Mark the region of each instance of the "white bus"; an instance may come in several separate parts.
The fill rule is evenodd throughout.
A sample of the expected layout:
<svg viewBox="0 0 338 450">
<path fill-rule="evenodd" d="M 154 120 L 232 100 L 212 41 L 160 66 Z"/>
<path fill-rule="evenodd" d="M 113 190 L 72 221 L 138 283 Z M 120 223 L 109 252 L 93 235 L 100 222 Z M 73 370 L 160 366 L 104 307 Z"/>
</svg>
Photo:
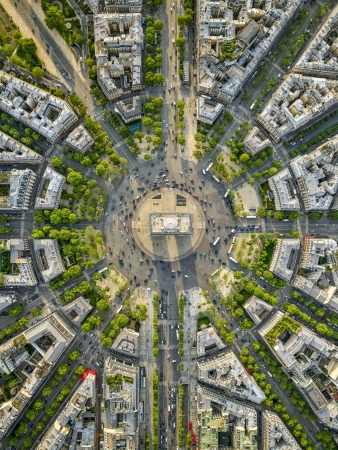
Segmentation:
<svg viewBox="0 0 338 450">
<path fill-rule="evenodd" d="M 219 183 L 219 179 L 215 177 L 217 176 L 213 175 L 213 177 L 216 181 L 217 182 Z"/>
<path fill-rule="evenodd" d="M 227 197 L 230 191 L 230 190 L 229 188 L 226 192 L 226 195 L 225 193 L 224 198 L 228 198 Z"/>
<path fill-rule="evenodd" d="M 124 305 L 121 305 L 116 312 L 116 314 L 120 312 L 123 306 Z"/>
<path fill-rule="evenodd" d="M 255 104 L 255 102 L 254 102 L 249 109 L 251 110 L 251 108 L 252 110 Z"/>
<path fill-rule="evenodd" d="M 213 165 L 213 163 L 210 163 L 208 167 L 206 168 L 206 172 L 208 172 Z"/>
<path fill-rule="evenodd" d="M 217 245 L 220 240 L 220 238 L 218 237 L 213 244 L 214 247 Z"/>
</svg>

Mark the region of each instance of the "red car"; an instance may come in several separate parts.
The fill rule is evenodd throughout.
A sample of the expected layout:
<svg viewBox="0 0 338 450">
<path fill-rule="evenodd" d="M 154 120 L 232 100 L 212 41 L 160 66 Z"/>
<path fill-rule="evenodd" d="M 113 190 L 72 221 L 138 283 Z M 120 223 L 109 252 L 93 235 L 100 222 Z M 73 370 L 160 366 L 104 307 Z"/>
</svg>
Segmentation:
<svg viewBox="0 0 338 450">
<path fill-rule="evenodd" d="M 191 421 L 188 425 L 188 430 L 192 430 L 192 424 Z"/>
</svg>

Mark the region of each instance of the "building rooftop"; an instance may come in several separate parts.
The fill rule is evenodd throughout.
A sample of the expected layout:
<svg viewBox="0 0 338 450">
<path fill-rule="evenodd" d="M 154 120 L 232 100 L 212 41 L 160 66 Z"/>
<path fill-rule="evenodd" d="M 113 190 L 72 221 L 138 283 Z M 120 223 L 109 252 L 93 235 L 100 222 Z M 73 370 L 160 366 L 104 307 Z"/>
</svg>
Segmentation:
<svg viewBox="0 0 338 450">
<path fill-rule="evenodd" d="M 140 96 L 133 96 L 133 97 L 126 99 L 120 101 L 115 103 L 115 111 L 121 115 L 124 122 L 128 123 L 138 119 L 142 119 L 141 110 L 141 103 Z"/>
<path fill-rule="evenodd" d="M 54 209 L 58 208 L 61 199 L 62 191 L 66 181 L 65 177 L 48 165 L 41 179 L 40 184 L 35 203 L 35 209 Z"/>
<path fill-rule="evenodd" d="M 15 293 L 7 292 L 1 292 L 0 295 L 0 311 L 11 305 L 17 301 L 17 298 Z"/>
<path fill-rule="evenodd" d="M 197 112 L 197 120 L 211 125 L 215 122 L 222 112 L 224 108 L 222 104 L 214 102 L 202 96 L 197 99 L 198 103 Z"/>
<path fill-rule="evenodd" d="M 62 308 L 65 313 L 69 318 L 69 319 L 73 321 L 75 325 L 79 326 L 82 323 L 93 308 L 90 304 L 89 300 L 81 296 L 71 302 L 63 306 Z"/>
<path fill-rule="evenodd" d="M 24 210 L 28 210 L 30 205 L 30 200 L 36 177 L 36 174 L 29 168 L 21 170 L 13 169 L 10 171 L 0 171 L 0 186 L 9 190 L 7 192 L 0 195 L 0 208 L 8 208 Z"/>
<path fill-rule="evenodd" d="M 243 306 L 245 310 L 250 317 L 254 322 L 256 325 L 266 318 L 269 313 L 273 308 L 274 307 L 270 305 L 259 298 L 255 296 L 251 296 L 244 304 Z"/>
<path fill-rule="evenodd" d="M 336 36 L 336 30 L 338 19 L 338 7 L 336 6 L 332 11 L 318 32 L 315 33 L 314 37 L 310 43 L 301 54 L 293 69 L 294 72 L 315 76 L 321 76 L 334 79 L 338 78 L 338 39 Z"/>
<path fill-rule="evenodd" d="M 325 211 L 329 209 L 331 204 L 338 189 L 338 164 L 335 156 L 338 149 L 338 137 L 334 137 L 329 141 L 308 154 L 298 156 L 291 161 L 290 167 L 297 182 L 304 207 L 306 212 L 315 211 Z"/>
<path fill-rule="evenodd" d="M 295 131 L 317 116 L 323 113 L 338 102 L 338 82 L 333 80 L 329 80 L 322 78 L 316 78 L 299 74 L 289 74 L 274 93 L 258 117 L 257 120 L 267 131 L 275 142 L 278 142 L 290 133 Z"/>
<path fill-rule="evenodd" d="M 301 239 L 277 239 L 277 242 L 274 248 L 273 254 L 270 263 L 269 270 L 279 277 L 289 282 L 291 279 L 296 268 L 296 265 L 301 243 Z"/>
<path fill-rule="evenodd" d="M 16 140 L 1 131 L 0 132 L 0 164 L 26 164 L 35 165 L 42 164 L 45 160 L 43 156 Z"/>
<path fill-rule="evenodd" d="M 77 119 L 76 115 L 67 102 L 35 86 L 10 75 L 1 70 L 0 73 L 0 108 L 24 124 L 35 130 L 51 142 L 56 142 Z"/>
<path fill-rule="evenodd" d="M 142 8 L 142 1 L 140 0 L 105 0 L 105 10 L 109 13 L 120 13 L 137 12 L 141 12 Z"/>
<path fill-rule="evenodd" d="M 277 414 L 271 411 L 264 410 L 262 414 L 262 429 L 263 441 L 263 450 L 273 450 L 277 449 L 284 450 L 301 450 L 301 448 L 287 427 Z"/>
<path fill-rule="evenodd" d="M 254 403 L 260 404 L 266 398 L 263 392 L 259 387 L 254 379 L 246 370 L 232 350 L 207 359 L 200 360 L 197 364 L 197 378 L 204 383 L 224 390 L 237 396 L 251 401 Z"/>
<path fill-rule="evenodd" d="M 70 132 L 65 141 L 66 145 L 70 146 L 75 150 L 83 154 L 87 152 L 91 148 L 94 143 L 94 139 L 90 133 L 83 124 L 80 124 Z"/>
<path fill-rule="evenodd" d="M 258 64 L 262 61 L 298 8 L 301 0 L 288 0 L 282 4 L 277 2 L 265 4 L 261 3 L 258 7 L 253 7 L 252 2 L 242 2 L 240 7 L 225 0 L 214 1 L 206 0 L 198 0 L 196 7 L 198 26 L 197 34 L 198 38 L 198 90 L 230 103 L 251 78 L 257 69 Z"/>
<path fill-rule="evenodd" d="M 258 127 L 254 126 L 248 133 L 245 137 L 244 142 L 243 140 L 245 150 L 252 155 L 256 155 L 258 153 L 262 151 L 266 148 L 272 145 L 271 141 L 266 137 L 264 135 L 260 129 Z"/>
<path fill-rule="evenodd" d="M 107 13 L 94 15 L 95 56 L 96 56 L 98 82 L 107 98 L 112 99 L 128 93 L 134 90 L 140 90 L 142 81 L 142 58 L 141 58 L 144 40 L 143 29 L 141 23 L 142 16 L 140 13 L 110 14 Z"/>
<path fill-rule="evenodd" d="M 95 446 L 94 442 L 95 430 L 95 424 L 93 423 L 84 427 L 84 421 L 86 414 L 86 406 L 94 407 L 96 398 L 96 376 L 95 372 L 91 373 L 87 373 L 85 378 L 82 382 L 69 401 L 58 416 L 56 420 L 48 430 L 37 447 L 37 450 L 60 450 L 64 445 L 67 438 L 78 430 L 85 428 L 85 436 L 81 437 L 86 440 L 89 445 L 79 446 L 74 447 L 75 442 L 71 444 L 75 450 L 85 449 L 94 450 Z M 95 415 L 90 415 L 86 417 L 95 417 Z M 70 449 L 72 447 L 66 446 Z"/>
<path fill-rule="evenodd" d="M 230 445 L 236 441 L 236 448 L 244 448 L 252 450 L 257 450 L 257 414 L 254 408 L 250 407 L 245 403 L 228 396 L 221 390 L 205 386 L 197 385 L 197 392 L 198 441 L 200 450 L 206 450 L 212 448 L 215 450 L 226 448 L 233 448 L 235 445 Z"/>
<path fill-rule="evenodd" d="M 45 318 L 40 320 L 38 324 L 28 329 L 1 345 L 0 346 L 0 372 L 4 372 L 8 374 L 16 370 L 20 378 L 24 380 L 22 387 L 16 395 L 7 402 L 0 404 L 0 437 L 2 437 L 17 419 L 20 413 L 30 400 L 62 353 L 74 338 L 75 334 L 69 330 L 57 312 Z M 32 355 L 28 354 L 25 346 L 30 343 L 36 352 Z"/>
<path fill-rule="evenodd" d="M 29 241 L 25 239 L 16 238 L 7 240 L 6 245 L 6 250 L 10 252 L 10 263 L 13 264 L 11 274 L 2 274 L 3 281 L 4 286 L 34 286 L 38 284 L 38 281 L 35 274 L 32 261 L 30 257 L 28 242 Z"/>
<path fill-rule="evenodd" d="M 291 377 L 306 398 L 310 406 L 322 422 L 328 427 L 338 430 L 338 408 L 336 402 L 338 391 L 338 347 L 327 341 L 285 314 L 278 312 L 258 331 L 268 344 Z"/>
<path fill-rule="evenodd" d="M 288 168 L 285 168 L 272 177 L 268 181 L 269 187 L 273 194 L 275 205 L 275 209 L 279 211 L 293 211 L 291 210 L 300 211 L 300 205 L 299 201 L 293 180 L 290 172 Z"/>
<path fill-rule="evenodd" d="M 34 249 L 37 261 L 43 280 L 47 282 L 55 278 L 63 273 L 65 269 L 61 256 L 59 247 L 57 239 L 33 239 Z"/>
<path fill-rule="evenodd" d="M 132 329 L 126 327 L 120 330 L 120 331 L 114 340 L 112 347 L 114 349 L 125 354 L 130 354 L 134 356 L 139 356 L 139 350 L 138 348 L 139 344 L 139 333 L 138 333 Z"/>
<path fill-rule="evenodd" d="M 103 431 L 103 450 L 109 450 L 114 448 L 114 443 L 117 440 L 124 443 L 124 448 L 136 450 L 139 444 L 138 438 L 139 432 L 139 368 L 134 365 L 124 363 L 109 357 L 105 360 L 104 371 L 104 379 L 103 394 L 105 409 L 101 416 L 104 426 Z M 113 384 L 106 384 L 112 380 Z M 119 420 L 123 415 L 123 421 Z"/>
<path fill-rule="evenodd" d="M 197 356 L 203 356 L 210 352 L 211 352 L 225 348 L 225 344 L 224 343 L 217 333 L 217 332 L 213 326 L 209 326 L 197 332 Z"/>
</svg>

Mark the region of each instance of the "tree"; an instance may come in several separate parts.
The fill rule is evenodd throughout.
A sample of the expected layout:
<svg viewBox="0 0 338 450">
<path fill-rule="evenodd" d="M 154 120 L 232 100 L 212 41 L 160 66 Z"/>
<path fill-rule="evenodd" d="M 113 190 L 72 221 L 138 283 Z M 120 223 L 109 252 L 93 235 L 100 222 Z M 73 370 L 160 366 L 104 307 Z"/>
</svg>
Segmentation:
<svg viewBox="0 0 338 450">
<path fill-rule="evenodd" d="M 164 82 L 165 80 L 164 76 L 160 73 L 156 73 L 154 76 L 154 83 L 156 84 L 160 84 Z"/>
<path fill-rule="evenodd" d="M 33 68 L 32 73 L 35 77 L 41 78 L 43 77 L 45 73 L 43 69 L 38 66 Z"/>
<path fill-rule="evenodd" d="M 309 214 L 309 219 L 312 220 L 318 220 L 322 218 L 323 214 L 323 213 L 316 212 L 312 212 L 310 213 Z"/>
<path fill-rule="evenodd" d="M 257 211 L 256 215 L 261 218 L 264 218 L 266 214 L 266 208 L 263 206 L 259 206 L 257 210 Z"/>
<path fill-rule="evenodd" d="M 244 101 L 249 100 L 251 96 L 250 92 L 247 91 L 243 94 L 242 99 Z"/>
<path fill-rule="evenodd" d="M 20 422 L 19 426 L 17 428 L 14 433 L 15 435 L 15 436 L 19 437 L 28 431 L 28 426 L 26 422 Z"/>
<path fill-rule="evenodd" d="M 34 239 L 40 239 L 45 237 L 45 236 L 44 232 L 40 229 L 33 229 L 31 235 Z"/>
<path fill-rule="evenodd" d="M 20 42 L 20 49 L 25 55 L 26 59 L 28 59 L 35 55 L 37 50 L 37 47 L 33 39 L 31 38 L 22 38 Z"/>
<path fill-rule="evenodd" d="M 52 388 L 49 386 L 45 387 L 42 391 L 42 395 L 45 397 L 49 397 L 52 393 Z"/>
<path fill-rule="evenodd" d="M 68 357 L 70 361 L 74 361 L 78 359 L 80 355 L 80 352 L 79 352 L 75 350 L 71 352 L 70 353 Z"/>
<path fill-rule="evenodd" d="M 21 313 L 22 313 L 24 309 L 23 306 L 17 305 L 19 306 L 17 306 L 13 308 L 9 311 L 9 317 L 15 317 Z"/>
<path fill-rule="evenodd" d="M 111 338 L 107 337 L 106 337 L 104 338 L 103 338 L 101 342 L 102 344 L 102 346 L 108 347 L 112 345 L 112 341 L 113 342 Z"/>
<path fill-rule="evenodd" d="M 58 368 L 58 374 L 62 376 L 66 375 L 68 373 L 69 369 L 68 365 L 66 364 L 61 364 Z"/>
<path fill-rule="evenodd" d="M 274 218 L 278 220 L 282 220 L 284 217 L 284 213 L 281 211 L 276 211 L 274 214 Z"/>
<path fill-rule="evenodd" d="M 9 57 L 13 54 L 14 50 L 15 49 L 13 45 L 9 44 L 4 44 L 6 45 L 3 45 L 1 49 L 4 54 L 8 57 Z"/>
<path fill-rule="evenodd" d="M 299 212 L 294 211 L 288 214 L 290 215 L 288 216 L 291 221 L 297 221 L 299 220 L 300 214 Z"/>
<path fill-rule="evenodd" d="M 32 409 L 29 409 L 27 410 L 25 415 L 28 420 L 33 421 L 35 419 L 37 412 Z"/>
<path fill-rule="evenodd" d="M 163 22 L 160 20 L 155 20 L 153 25 L 155 30 L 158 30 L 159 31 L 163 29 Z"/>
<path fill-rule="evenodd" d="M 58 157 L 53 157 L 52 160 L 52 164 L 54 168 L 57 168 L 63 165 L 63 161 L 62 158 Z"/>
<path fill-rule="evenodd" d="M 249 161 L 250 159 L 250 155 L 246 153 L 244 153 L 240 156 L 239 160 L 243 163 L 245 163 Z"/>
<path fill-rule="evenodd" d="M 48 27 L 48 28 L 52 29 L 56 28 L 60 33 L 64 30 L 65 26 L 65 18 L 61 10 L 56 6 L 49 6 L 46 12 L 45 22 Z"/>
<path fill-rule="evenodd" d="M 142 122 L 145 127 L 149 127 L 152 126 L 153 122 L 151 118 L 147 117 L 145 117 L 142 121 Z"/>
<path fill-rule="evenodd" d="M 41 410 L 44 404 L 44 402 L 39 398 L 37 399 L 36 399 L 33 405 L 33 409 L 36 411 L 37 411 Z"/>
<path fill-rule="evenodd" d="M 242 273 L 239 271 L 235 271 L 234 274 L 234 278 L 238 280 L 242 278 Z"/>
<path fill-rule="evenodd" d="M 82 365 L 81 365 L 77 367 L 74 372 L 75 375 L 80 376 L 84 373 L 84 369 Z"/>
<path fill-rule="evenodd" d="M 75 186 L 76 186 L 80 185 L 83 181 L 83 177 L 81 173 L 76 171 L 72 169 L 69 169 L 69 172 L 67 178 L 67 182 L 72 185 Z"/>
</svg>

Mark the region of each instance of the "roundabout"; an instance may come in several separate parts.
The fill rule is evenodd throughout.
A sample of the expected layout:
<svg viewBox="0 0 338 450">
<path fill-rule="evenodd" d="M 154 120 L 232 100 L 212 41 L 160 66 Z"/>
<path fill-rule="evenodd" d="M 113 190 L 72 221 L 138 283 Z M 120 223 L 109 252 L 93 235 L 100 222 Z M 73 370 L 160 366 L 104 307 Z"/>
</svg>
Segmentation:
<svg viewBox="0 0 338 450">
<path fill-rule="evenodd" d="M 188 256 L 196 250 L 200 244 L 205 234 L 205 216 L 203 210 L 196 199 L 192 195 L 175 188 L 164 188 L 159 191 L 152 192 L 142 199 L 138 204 L 132 220 L 132 232 L 135 240 L 142 251 L 154 259 L 166 261 L 176 261 L 184 258 Z"/>
</svg>

